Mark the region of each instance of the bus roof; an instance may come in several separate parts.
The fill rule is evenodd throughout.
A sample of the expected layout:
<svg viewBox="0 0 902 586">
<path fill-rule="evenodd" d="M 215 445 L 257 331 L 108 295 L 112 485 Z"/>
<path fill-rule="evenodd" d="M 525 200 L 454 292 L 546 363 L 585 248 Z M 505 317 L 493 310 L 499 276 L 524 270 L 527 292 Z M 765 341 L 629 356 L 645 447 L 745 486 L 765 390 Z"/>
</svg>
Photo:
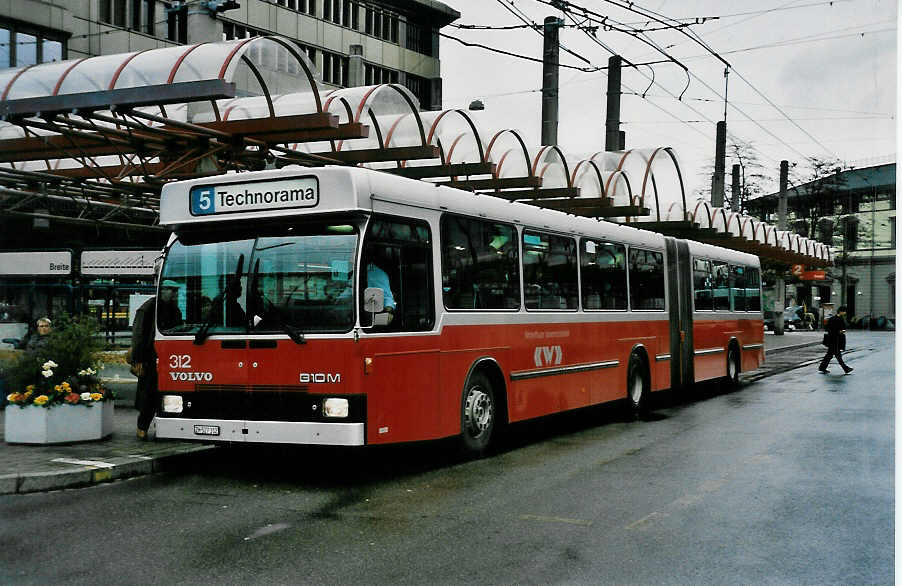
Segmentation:
<svg viewBox="0 0 902 586">
<path fill-rule="evenodd" d="M 411 206 L 421 209 L 461 214 L 566 234 L 583 235 L 662 250 L 664 246 L 664 236 L 658 233 L 498 198 L 364 168 L 342 166 L 308 167 L 288 166 L 281 169 L 223 175 L 167 184 L 163 187 L 160 209 L 161 224 L 177 231 L 227 221 L 256 221 L 327 212 L 377 212 L 409 215 Z M 713 258 L 757 263 L 756 256 L 699 243 L 691 243 L 692 254 Z"/>
</svg>

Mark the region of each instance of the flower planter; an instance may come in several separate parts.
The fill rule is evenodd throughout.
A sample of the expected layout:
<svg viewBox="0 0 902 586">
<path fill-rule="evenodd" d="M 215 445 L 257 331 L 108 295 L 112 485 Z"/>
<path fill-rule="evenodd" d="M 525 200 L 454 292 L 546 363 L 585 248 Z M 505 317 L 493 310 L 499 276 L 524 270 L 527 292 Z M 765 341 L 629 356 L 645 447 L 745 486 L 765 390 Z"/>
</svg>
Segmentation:
<svg viewBox="0 0 902 586">
<path fill-rule="evenodd" d="M 21 407 L 9 404 L 5 409 L 4 438 L 7 443 L 38 444 L 64 443 L 102 439 L 112 434 L 114 405 L 113 401 L 105 401 L 90 405 L 58 405 L 48 408 L 32 405 Z"/>
</svg>

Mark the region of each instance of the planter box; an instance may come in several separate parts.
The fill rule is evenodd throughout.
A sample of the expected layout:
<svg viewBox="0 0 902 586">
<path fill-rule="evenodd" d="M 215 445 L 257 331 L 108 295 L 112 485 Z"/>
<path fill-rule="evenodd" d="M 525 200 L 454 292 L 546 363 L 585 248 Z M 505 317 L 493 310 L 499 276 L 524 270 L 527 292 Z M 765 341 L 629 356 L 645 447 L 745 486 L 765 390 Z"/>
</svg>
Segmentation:
<svg viewBox="0 0 902 586">
<path fill-rule="evenodd" d="M 61 443 L 96 440 L 112 435 L 114 404 L 111 400 L 90 406 L 82 405 L 59 405 L 49 408 L 31 405 L 24 408 L 8 404 L 5 410 L 4 438 L 7 443 L 40 444 Z"/>
</svg>

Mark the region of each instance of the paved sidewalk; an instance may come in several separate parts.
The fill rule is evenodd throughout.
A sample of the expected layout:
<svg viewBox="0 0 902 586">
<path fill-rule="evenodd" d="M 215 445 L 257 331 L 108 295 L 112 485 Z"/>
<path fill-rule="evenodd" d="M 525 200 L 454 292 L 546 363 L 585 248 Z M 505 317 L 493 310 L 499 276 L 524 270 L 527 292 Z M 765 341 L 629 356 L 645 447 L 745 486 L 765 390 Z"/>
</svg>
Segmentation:
<svg viewBox="0 0 902 586">
<path fill-rule="evenodd" d="M 98 441 L 46 446 L 0 444 L 0 494 L 29 493 L 90 485 L 128 477 L 144 475 L 165 470 L 176 462 L 192 457 L 203 457 L 207 451 L 219 449 L 215 445 L 171 440 L 139 441 L 135 436 L 137 412 L 132 408 L 135 379 L 125 372 L 105 372 L 106 382 L 116 390 L 120 397 L 116 403 L 113 435 L 109 438 Z M 751 382 L 772 374 L 811 364 L 824 354 L 820 344 L 823 332 L 788 332 L 783 337 L 767 333 L 765 337 L 766 363 L 761 369 L 740 375 L 743 381 Z M 4 430 L 4 423 L 0 420 L 0 437 Z"/>
</svg>

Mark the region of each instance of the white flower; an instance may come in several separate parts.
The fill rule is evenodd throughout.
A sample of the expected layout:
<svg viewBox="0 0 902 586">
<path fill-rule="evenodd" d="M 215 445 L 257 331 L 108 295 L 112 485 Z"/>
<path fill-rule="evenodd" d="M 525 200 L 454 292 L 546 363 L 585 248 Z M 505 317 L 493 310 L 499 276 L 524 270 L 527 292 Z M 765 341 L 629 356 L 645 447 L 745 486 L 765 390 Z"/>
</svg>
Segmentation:
<svg viewBox="0 0 902 586">
<path fill-rule="evenodd" d="M 77 375 L 82 376 L 88 375 L 88 371 L 83 369 L 79 371 L 78 371 Z"/>
<path fill-rule="evenodd" d="M 54 375 L 52 370 L 44 370 L 43 369 L 42 374 L 45 378 L 49 378 Z"/>
<path fill-rule="evenodd" d="M 88 375 L 96 375 L 97 373 L 97 371 L 89 367 L 86 371 Z"/>
<path fill-rule="evenodd" d="M 87 401 L 91 400 L 91 393 L 89 392 L 85 392 L 80 394 L 80 399 L 84 401 Z"/>
<path fill-rule="evenodd" d="M 42 366 L 42 370 L 49 370 L 58 366 L 58 364 L 51 360 L 46 361 Z"/>
</svg>

